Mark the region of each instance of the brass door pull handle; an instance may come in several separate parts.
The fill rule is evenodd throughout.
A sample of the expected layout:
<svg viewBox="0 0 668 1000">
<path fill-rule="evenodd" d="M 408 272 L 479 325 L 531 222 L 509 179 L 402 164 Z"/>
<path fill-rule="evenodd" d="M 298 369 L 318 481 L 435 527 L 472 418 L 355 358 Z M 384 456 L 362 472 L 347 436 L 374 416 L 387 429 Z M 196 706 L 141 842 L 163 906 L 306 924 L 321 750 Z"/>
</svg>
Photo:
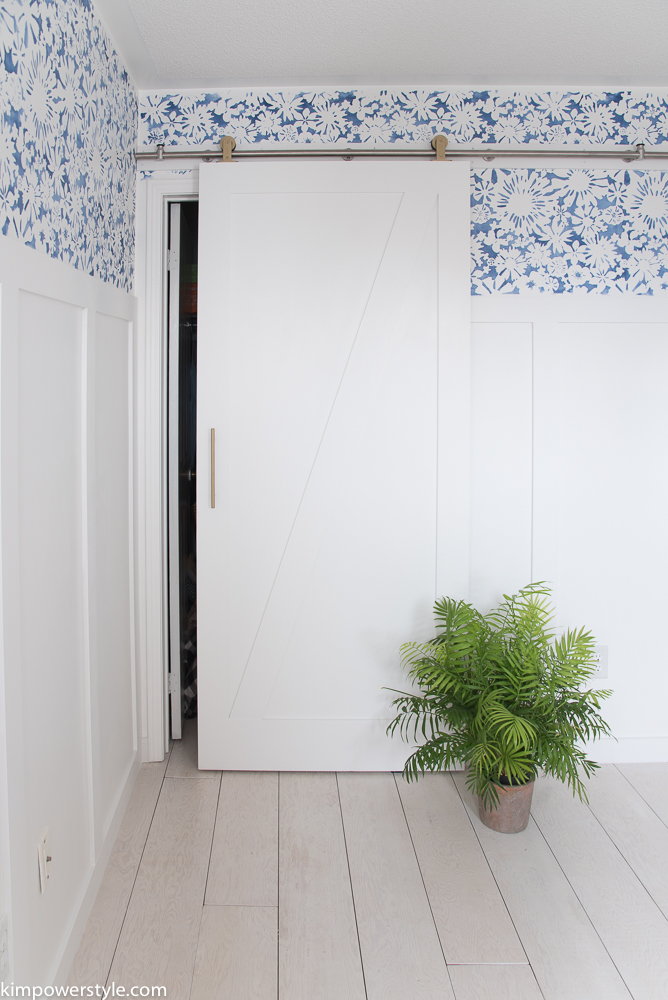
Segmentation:
<svg viewBox="0 0 668 1000">
<path fill-rule="evenodd" d="M 213 427 L 211 430 L 211 508 L 215 508 L 215 430 Z"/>
</svg>

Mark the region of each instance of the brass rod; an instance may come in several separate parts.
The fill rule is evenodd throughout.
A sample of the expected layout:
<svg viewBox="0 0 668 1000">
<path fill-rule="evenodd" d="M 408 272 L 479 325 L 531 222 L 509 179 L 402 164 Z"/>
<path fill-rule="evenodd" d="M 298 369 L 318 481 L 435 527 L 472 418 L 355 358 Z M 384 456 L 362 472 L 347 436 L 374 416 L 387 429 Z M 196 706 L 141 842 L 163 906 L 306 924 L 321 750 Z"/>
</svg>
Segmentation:
<svg viewBox="0 0 668 1000">
<path fill-rule="evenodd" d="M 215 430 L 213 427 L 211 430 L 211 508 L 215 508 Z"/>
</svg>

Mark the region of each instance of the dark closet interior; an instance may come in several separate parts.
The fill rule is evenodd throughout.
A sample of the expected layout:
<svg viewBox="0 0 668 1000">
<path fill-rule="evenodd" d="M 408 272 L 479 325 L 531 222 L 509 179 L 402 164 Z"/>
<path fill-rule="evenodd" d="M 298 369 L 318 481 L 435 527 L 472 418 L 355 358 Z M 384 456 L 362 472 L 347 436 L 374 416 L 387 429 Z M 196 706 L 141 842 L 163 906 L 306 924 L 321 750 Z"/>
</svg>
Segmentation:
<svg viewBox="0 0 668 1000">
<path fill-rule="evenodd" d="M 196 481 L 197 469 L 196 456 L 197 330 L 197 266 L 198 244 L 198 202 L 185 202 L 180 204 L 179 296 L 178 451 L 179 596 L 180 600 L 180 656 L 183 717 L 189 719 L 197 716 L 197 612 Z"/>
</svg>

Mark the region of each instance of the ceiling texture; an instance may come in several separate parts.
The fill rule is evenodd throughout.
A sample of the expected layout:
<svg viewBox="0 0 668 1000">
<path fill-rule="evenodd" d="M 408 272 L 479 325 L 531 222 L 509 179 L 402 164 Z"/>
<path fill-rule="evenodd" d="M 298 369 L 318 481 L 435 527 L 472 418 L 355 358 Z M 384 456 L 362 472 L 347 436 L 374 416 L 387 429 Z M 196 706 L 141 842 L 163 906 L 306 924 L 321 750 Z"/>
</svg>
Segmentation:
<svg viewBox="0 0 668 1000">
<path fill-rule="evenodd" d="M 662 0 L 316 0 L 93 0 L 138 89 L 205 87 L 327 87 L 405 85 L 475 86 L 642 87 L 653 89 L 668 86 L 668 2 Z"/>
</svg>

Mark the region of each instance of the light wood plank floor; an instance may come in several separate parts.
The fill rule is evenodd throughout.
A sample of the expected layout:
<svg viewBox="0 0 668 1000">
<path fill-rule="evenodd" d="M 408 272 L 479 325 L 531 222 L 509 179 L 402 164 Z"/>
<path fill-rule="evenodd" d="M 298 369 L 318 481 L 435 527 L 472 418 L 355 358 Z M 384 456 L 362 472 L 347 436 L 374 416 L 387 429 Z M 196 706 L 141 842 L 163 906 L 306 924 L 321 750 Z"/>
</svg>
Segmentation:
<svg viewBox="0 0 668 1000">
<path fill-rule="evenodd" d="M 143 766 L 71 973 L 69 985 L 166 986 L 168 1000 L 514 1000 L 663 1000 L 668 994 L 668 765 L 607 765 L 590 784 L 590 807 L 574 800 L 563 786 L 547 779 L 537 781 L 530 825 L 524 833 L 506 837 L 483 828 L 462 774 L 431 775 L 411 786 L 392 774 L 280 774 L 197 772 L 195 724 L 189 723 L 167 762 Z"/>
</svg>

